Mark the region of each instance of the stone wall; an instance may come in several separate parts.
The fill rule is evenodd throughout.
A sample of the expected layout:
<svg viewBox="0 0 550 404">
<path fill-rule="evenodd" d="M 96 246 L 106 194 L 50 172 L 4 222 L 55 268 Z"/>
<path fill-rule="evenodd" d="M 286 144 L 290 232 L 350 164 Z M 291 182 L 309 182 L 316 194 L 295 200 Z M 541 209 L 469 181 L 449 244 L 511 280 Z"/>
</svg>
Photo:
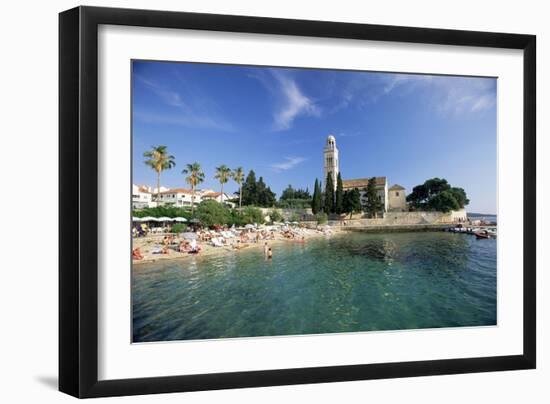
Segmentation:
<svg viewBox="0 0 550 404">
<path fill-rule="evenodd" d="M 458 223 L 461 220 L 466 220 L 466 211 L 463 209 L 458 211 L 452 211 L 448 213 L 438 212 L 388 212 L 384 213 L 384 217 L 376 218 L 366 218 L 361 213 L 353 215 L 353 219 L 345 218 L 339 221 L 335 216 L 337 215 L 331 215 L 329 222 L 330 225 L 342 225 L 345 220 L 347 225 L 360 227 L 369 226 L 431 225 Z M 293 216 L 298 214 L 300 222 L 310 221 L 314 222 L 314 218 L 312 213 L 311 208 L 301 209 L 260 208 L 262 212 L 266 217 L 267 222 L 269 213 L 274 210 L 279 211 L 285 220 L 292 220 Z"/>
<path fill-rule="evenodd" d="M 285 220 L 291 220 L 294 215 L 298 215 L 300 221 L 308 220 L 312 220 L 313 216 L 311 208 L 284 208 L 286 209 L 278 208 L 259 208 L 266 217 L 269 216 L 270 212 L 274 211 L 278 211 L 282 215 Z"/>
<path fill-rule="evenodd" d="M 457 211 L 453 211 L 448 213 L 438 212 L 386 212 L 383 218 L 363 218 L 350 220 L 345 218 L 346 226 L 357 227 L 367 227 L 372 226 L 376 227 L 381 226 L 405 226 L 428 225 L 440 225 L 456 223 L 466 219 L 466 213 L 464 209 Z M 328 222 L 331 225 L 342 225 L 344 221 L 336 220 L 332 220 Z"/>
</svg>

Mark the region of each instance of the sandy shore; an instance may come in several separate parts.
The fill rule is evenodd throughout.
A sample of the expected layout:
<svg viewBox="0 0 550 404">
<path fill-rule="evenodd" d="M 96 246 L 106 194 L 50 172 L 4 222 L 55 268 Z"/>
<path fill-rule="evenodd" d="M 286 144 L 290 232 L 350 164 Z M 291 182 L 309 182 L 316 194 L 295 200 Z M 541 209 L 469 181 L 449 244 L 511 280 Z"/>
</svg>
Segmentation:
<svg viewBox="0 0 550 404">
<path fill-rule="evenodd" d="M 303 236 L 305 242 L 313 238 L 325 237 L 343 232 L 344 230 L 335 228 L 331 228 L 329 234 L 323 231 L 308 229 L 300 229 L 300 234 L 294 239 L 285 238 L 280 232 L 275 232 L 275 239 L 261 240 L 258 243 L 252 242 L 237 243 L 238 237 L 225 240 L 227 244 L 222 247 L 214 247 L 211 242 L 205 242 L 199 241 L 196 243 L 200 246 L 201 250 L 198 254 L 190 254 L 186 252 L 177 252 L 177 245 L 171 245 L 167 254 L 154 254 L 152 252 L 161 248 L 164 235 L 159 235 L 136 238 L 132 239 L 132 249 L 139 248 L 144 258 L 140 260 L 133 260 L 133 264 L 136 265 L 163 260 L 183 260 L 198 256 L 202 257 L 217 256 L 255 248 L 258 249 L 263 249 L 266 242 L 272 248 L 285 243 L 300 243 Z M 248 236 L 254 241 L 256 233 L 251 231 Z M 181 237 L 177 240 L 182 241 Z"/>
</svg>

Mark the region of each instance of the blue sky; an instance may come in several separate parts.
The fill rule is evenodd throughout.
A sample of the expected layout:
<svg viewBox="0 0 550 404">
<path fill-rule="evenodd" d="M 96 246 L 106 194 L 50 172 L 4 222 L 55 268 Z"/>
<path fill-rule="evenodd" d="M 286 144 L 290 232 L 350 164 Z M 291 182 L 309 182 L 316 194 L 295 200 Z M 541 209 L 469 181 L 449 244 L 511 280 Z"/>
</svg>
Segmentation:
<svg viewBox="0 0 550 404">
<path fill-rule="evenodd" d="M 166 145 L 176 159 L 176 167 L 162 173 L 161 184 L 168 187 L 188 187 L 181 172 L 186 163 L 200 162 L 207 179 L 200 187 L 219 190 L 219 183 L 213 178 L 215 167 L 225 164 L 231 168 L 242 166 L 247 174 L 251 168 L 279 195 L 288 184 L 312 190 L 315 178 L 322 178 L 323 148 L 328 134 L 335 135 L 340 155 L 340 169 L 344 179 L 386 176 L 390 185 L 398 183 L 410 192 L 412 187 L 432 177 L 445 177 L 451 184 L 465 189 L 471 201 L 467 208 L 469 212 L 496 213 L 496 79 L 308 69 L 276 68 L 165 62 L 133 61 L 133 109 L 133 183 L 155 185 L 157 175 L 143 164 L 143 152 L 155 145 Z M 228 191 L 237 191 L 237 185 L 232 181 L 223 187 Z"/>
</svg>

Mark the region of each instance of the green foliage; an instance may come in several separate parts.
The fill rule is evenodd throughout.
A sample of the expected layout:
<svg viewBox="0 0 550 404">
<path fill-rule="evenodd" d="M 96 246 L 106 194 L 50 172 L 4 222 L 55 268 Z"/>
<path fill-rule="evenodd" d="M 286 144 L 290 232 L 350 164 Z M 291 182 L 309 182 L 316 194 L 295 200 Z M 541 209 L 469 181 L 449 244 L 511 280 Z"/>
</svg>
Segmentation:
<svg viewBox="0 0 550 404">
<path fill-rule="evenodd" d="M 234 181 L 239 185 L 239 189 L 238 193 L 239 197 L 239 207 L 243 206 L 242 205 L 242 185 L 244 178 L 244 172 L 242 167 L 238 167 L 232 171 L 231 176 Z"/>
<path fill-rule="evenodd" d="M 142 155 L 148 159 L 144 161 L 146 165 L 150 167 L 158 173 L 164 170 L 173 168 L 176 164 L 175 163 L 175 157 L 168 154 L 166 146 L 162 145 L 158 146 L 152 146 L 151 150 L 144 152 Z"/>
<path fill-rule="evenodd" d="M 412 193 L 407 196 L 407 201 L 412 209 L 417 210 L 436 211 L 447 212 L 460 209 L 469 204 L 469 200 L 464 189 L 451 186 L 445 179 L 433 178 L 428 180 L 423 184 L 414 187 Z"/>
<path fill-rule="evenodd" d="M 352 189 L 354 190 L 349 190 L 344 193 L 344 198 L 343 205 L 344 213 L 350 214 L 350 220 L 353 216 L 353 213 L 362 211 L 361 210 L 360 191 L 356 188 Z"/>
<path fill-rule="evenodd" d="M 330 213 L 334 213 L 335 207 L 335 202 L 334 183 L 332 177 L 332 173 L 329 172 L 327 175 L 325 190 L 324 206 L 323 208 L 324 212 L 328 214 Z"/>
<path fill-rule="evenodd" d="M 290 218 L 290 222 L 299 222 L 301 220 L 301 216 L 297 213 L 296 212 L 292 213 L 292 214 Z"/>
<path fill-rule="evenodd" d="M 256 205 L 258 201 L 257 199 L 256 184 L 256 178 L 254 170 L 250 170 L 248 174 L 242 187 L 242 205 Z"/>
<path fill-rule="evenodd" d="M 460 206 L 453 194 L 451 190 L 445 190 L 432 197 L 429 203 L 430 210 L 433 210 L 447 213 L 452 210 L 456 210 L 460 209 Z"/>
<path fill-rule="evenodd" d="M 337 178 L 337 184 L 335 198 L 335 213 L 339 214 L 344 213 L 344 197 L 343 182 L 341 177 L 341 173 L 339 171 Z"/>
<path fill-rule="evenodd" d="M 266 186 L 265 182 L 261 176 L 256 184 L 257 201 L 257 205 L 263 207 L 273 207 L 276 203 L 275 193 L 271 191 L 270 187 Z"/>
<path fill-rule="evenodd" d="M 382 210 L 383 206 L 377 193 L 376 186 L 376 178 L 372 176 L 369 180 L 367 185 L 365 199 L 366 197 L 365 211 L 369 217 L 376 217 L 377 213 Z"/>
<path fill-rule="evenodd" d="M 321 187 L 317 178 L 315 180 L 314 191 L 311 204 L 312 212 L 315 216 L 319 211 L 320 213 L 322 206 L 322 194 Z"/>
<path fill-rule="evenodd" d="M 312 204 L 312 200 L 310 199 L 291 199 L 287 200 L 281 200 L 275 204 L 279 208 L 284 208 L 288 209 L 292 208 L 297 209 L 303 209 L 310 208 Z"/>
<path fill-rule="evenodd" d="M 251 169 L 242 186 L 242 205 L 244 206 L 249 205 L 265 207 L 271 207 L 276 205 L 275 193 L 266 185 L 262 177 L 257 180 L 254 171 Z"/>
<path fill-rule="evenodd" d="M 305 190 L 301 189 L 295 189 L 289 184 L 287 188 L 283 191 L 281 195 L 280 200 L 298 200 L 303 199 L 310 200 L 311 196 L 308 189 L 306 188 Z"/>
<path fill-rule="evenodd" d="M 183 223 L 175 223 L 171 228 L 171 233 L 179 233 L 183 232 L 187 229 L 187 225 Z"/>
<path fill-rule="evenodd" d="M 273 210 L 269 212 L 269 216 L 272 222 L 282 222 L 284 218 L 283 217 L 281 213 L 277 210 Z"/>
<path fill-rule="evenodd" d="M 157 188 L 156 199 L 159 200 L 160 194 L 160 180 L 161 172 L 165 170 L 173 168 L 176 165 L 174 156 L 168 154 L 166 146 L 162 145 L 158 146 L 152 146 L 151 150 L 144 152 L 143 155 L 147 159 L 143 162 L 157 173 Z"/>
<path fill-rule="evenodd" d="M 222 195 L 219 200 L 223 200 L 223 196 L 224 190 L 223 192 L 224 185 L 228 182 L 231 177 L 232 173 L 231 169 L 225 165 L 220 165 L 222 166 L 216 167 L 216 170 L 214 178 L 218 180 L 221 186 L 221 188 L 220 192 Z"/>
<path fill-rule="evenodd" d="M 144 217 L 148 216 L 157 217 L 183 217 L 189 220 L 192 216 L 191 212 L 188 208 L 184 208 L 164 205 L 166 206 L 150 207 L 152 208 L 133 209 L 132 215 L 136 217 Z"/>
<path fill-rule="evenodd" d="M 282 208 L 309 208 L 312 202 L 312 198 L 307 187 L 305 190 L 301 189 L 294 189 L 291 185 L 287 185 L 289 186 L 283 191 L 278 203 L 277 202 L 277 207 Z"/>
<path fill-rule="evenodd" d="M 328 219 L 328 215 L 327 214 L 323 212 L 320 212 L 315 215 L 315 218 L 318 224 L 322 224 L 327 223 Z"/>
<path fill-rule="evenodd" d="M 198 206 L 196 214 L 201 224 L 205 226 L 209 227 L 217 225 L 222 225 L 229 224 L 232 218 L 231 209 L 224 205 L 213 200 L 207 200 L 201 202 Z"/>
<path fill-rule="evenodd" d="M 240 217 L 240 222 L 235 225 L 255 224 L 261 224 L 265 222 L 265 218 L 263 213 L 262 213 L 261 209 L 251 206 L 247 206 L 242 209 Z"/>
</svg>

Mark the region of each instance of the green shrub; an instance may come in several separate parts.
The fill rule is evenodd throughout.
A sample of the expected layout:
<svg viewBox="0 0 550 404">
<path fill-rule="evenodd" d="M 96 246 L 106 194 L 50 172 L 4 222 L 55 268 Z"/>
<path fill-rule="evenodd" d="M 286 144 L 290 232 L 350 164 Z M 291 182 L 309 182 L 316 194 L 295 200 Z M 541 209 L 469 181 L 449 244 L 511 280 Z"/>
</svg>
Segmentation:
<svg viewBox="0 0 550 404">
<path fill-rule="evenodd" d="M 290 221 L 293 222 L 297 222 L 301 220 L 301 216 L 297 213 L 295 212 L 291 214 Z"/>
<path fill-rule="evenodd" d="M 197 209 L 196 215 L 201 224 L 205 226 L 209 227 L 217 225 L 223 225 L 230 224 L 232 218 L 231 209 L 223 205 L 216 201 L 212 200 L 207 200 L 200 203 Z"/>
<path fill-rule="evenodd" d="M 171 233 L 179 233 L 183 232 L 187 229 L 187 225 L 183 223 L 177 223 L 173 225 L 171 229 Z"/>
<path fill-rule="evenodd" d="M 281 213 L 277 210 L 273 210 L 269 212 L 269 214 L 270 220 L 273 222 L 282 222 L 284 218 L 283 217 Z"/>
<path fill-rule="evenodd" d="M 261 209 L 250 206 L 245 206 L 240 213 L 240 221 L 239 225 L 252 224 L 256 223 L 260 224 L 264 223 L 264 215 Z"/>
<path fill-rule="evenodd" d="M 136 217 L 143 217 L 147 216 L 158 217 L 183 217 L 189 220 L 191 217 L 191 212 L 190 207 L 186 208 L 170 206 L 158 206 L 158 207 L 135 209 L 133 210 L 132 215 Z"/>
<path fill-rule="evenodd" d="M 322 212 L 315 214 L 315 217 L 318 224 L 322 224 L 327 223 L 328 219 L 328 215 L 326 213 Z"/>
</svg>

